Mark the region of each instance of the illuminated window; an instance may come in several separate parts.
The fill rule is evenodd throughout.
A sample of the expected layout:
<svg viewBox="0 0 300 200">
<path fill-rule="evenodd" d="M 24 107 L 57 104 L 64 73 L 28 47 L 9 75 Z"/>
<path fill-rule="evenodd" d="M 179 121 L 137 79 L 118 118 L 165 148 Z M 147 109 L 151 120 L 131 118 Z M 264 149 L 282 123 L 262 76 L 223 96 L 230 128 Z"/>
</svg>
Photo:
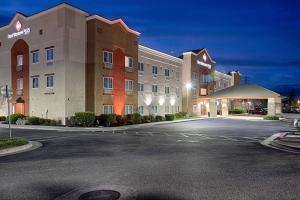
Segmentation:
<svg viewBox="0 0 300 200">
<path fill-rule="evenodd" d="M 203 96 L 207 95 L 207 89 L 203 88 L 200 89 L 200 94 Z"/>
<path fill-rule="evenodd" d="M 17 66 L 23 66 L 23 55 L 17 55 Z"/>
<path fill-rule="evenodd" d="M 125 67 L 132 68 L 133 66 L 133 58 L 131 57 L 125 56 Z"/>
</svg>

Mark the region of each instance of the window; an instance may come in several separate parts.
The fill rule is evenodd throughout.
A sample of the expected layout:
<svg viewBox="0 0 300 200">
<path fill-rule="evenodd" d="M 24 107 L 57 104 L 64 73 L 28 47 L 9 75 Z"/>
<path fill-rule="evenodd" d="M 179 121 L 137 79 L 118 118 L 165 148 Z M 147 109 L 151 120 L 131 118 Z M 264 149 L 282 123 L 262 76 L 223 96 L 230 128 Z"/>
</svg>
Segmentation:
<svg viewBox="0 0 300 200">
<path fill-rule="evenodd" d="M 39 61 L 39 51 L 36 51 L 32 52 L 32 63 L 35 64 L 33 63 L 38 63 Z"/>
<path fill-rule="evenodd" d="M 125 115 L 132 114 L 133 114 L 133 105 L 125 105 Z"/>
<path fill-rule="evenodd" d="M 139 106 L 138 109 L 139 114 L 143 114 L 144 112 L 144 107 L 143 106 Z"/>
<path fill-rule="evenodd" d="M 152 85 L 152 91 L 153 93 L 157 93 L 158 89 L 157 85 Z"/>
<path fill-rule="evenodd" d="M 33 77 L 32 80 L 32 88 L 38 88 L 39 86 L 39 78 L 37 77 Z"/>
<path fill-rule="evenodd" d="M 47 48 L 46 51 L 46 61 L 49 62 L 53 61 L 54 59 L 54 49 L 52 46 L 51 48 Z"/>
<path fill-rule="evenodd" d="M 103 52 L 103 62 L 105 63 L 112 64 L 113 62 L 113 53 L 112 52 L 104 51 Z"/>
<path fill-rule="evenodd" d="M 103 88 L 109 90 L 113 89 L 113 78 L 111 77 L 103 77 Z"/>
<path fill-rule="evenodd" d="M 17 79 L 17 90 L 22 90 L 23 88 L 23 78 L 19 78 L 21 79 Z"/>
<path fill-rule="evenodd" d="M 138 69 L 140 73 L 143 73 L 144 71 L 144 63 L 139 63 Z"/>
<path fill-rule="evenodd" d="M 207 95 L 207 89 L 203 88 L 200 88 L 200 94 L 203 96 Z"/>
<path fill-rule="evenodd" d="M 17 55 L 17 66 L 23 66 L 23 55 Z"/>
<path fill-rule="evenodd" d="M 125 90 L 128 91 L 132 91 L 133 89 L 133 81 L 131 80 L 125 80 Z"/>
<path fill-rule="evenodd" d="M 152 72 L 153 76 L 155 76 L 156 77 L 158 73 L 158 69 L 157 66 L 152 66 Z"/>
<path fill-rule="evenodd" d="M 132 68 L 133 66 L 133 58 L 131 57 L 125 56 L 125 67 Z"/>
<path fill-rule="evenodd" d="M 193 72 L 192 74 L 192 78 L 193 80 L 197 80 L 198 78 L 198 73 L 197 72 Z"/>
<path fill-rule="evenodd" d="M 165 113 L 169 113 L 170 111 L 169 110 L 169 106 L 166 106 L 165 109 Z"/>
<path fill-rule="evenodd" d="M 198 108 L 197 105 L 193 105 L 193 113 L 197 113 Z"/>
<path fill-rule="evenodd" d="M 54 85 L 54 75 L 48 75 L 47 78 L 46 87 L 48 88 L 52 88 Z"/>
<path fill-rule="evenodd" d="M 113 114 L 113 106 L 111 105 L 103 105 L 103 114 Z"/>
<path fill-rule="evenodd" d="M 197 95 L 196 88 L 192 88 L 192 93 L 193 97 L 196 97 Z"/>
<path fill-rule="evenodd" d="M 157 113 L 157 106 L 151 106 L 152 111 L 154 114 Z"/>
<path fill-rule="evenodd" d="M 169 78 L 170 74 L 170 73 L 169 69 L 165 69 L 165 74 L 166 78 Z"/>
<path fill-rule="evenodd" d="M 138 91 L 143 92 L 144 90 L 144 84 L 142 83 L 138 83 Z"/>
<path fill-rule="evenodd" d="M 179 78 L 180 74 L 179 72 L 176 72 L 176 79 L 179 80 L 180 76 Z"/>
<path fill-rule="evenodd" d="M 178 86 L 175 90 L 177 96 L 179 96 L 179 89 Z"/>
<path fill-rule="evenodd" d="M 166 95 L 170 94 L 170 87 L 165 87 L 165 94 L 168 94 Z"/>
<path fill-rule="evenodd" d="M 200 79 L 202 83 L 208 83 L 212 81 L 212 76 L 210 75 L 201 75 Z"/>
</svg>

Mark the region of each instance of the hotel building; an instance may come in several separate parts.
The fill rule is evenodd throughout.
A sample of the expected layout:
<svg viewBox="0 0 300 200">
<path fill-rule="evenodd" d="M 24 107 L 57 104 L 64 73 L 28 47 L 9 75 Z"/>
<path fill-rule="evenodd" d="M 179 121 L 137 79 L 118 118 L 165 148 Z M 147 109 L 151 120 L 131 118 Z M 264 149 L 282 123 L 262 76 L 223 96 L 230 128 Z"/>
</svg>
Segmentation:
<svg viewBox="0 0 300 200">
<path fill-rule="evenodd" d="M 76 112 L 88 111 L 97 113 L 95 115 L 112 113 L 123 115 L 139 112 L 143 115 L 153 114 L 162 115 L 184 111 L 198 115 L 206 115 L 216 112 L 211 110 L 217 104 L 209 98 L 216 91 L 239 84 L 240 76 L 239 72 L 233 72 L 228 75 L 216 71 L 216 63 L 210 56 L 206 49 L 199 49 L 184 52 L 179 58 L 138 44 L 140 33 L 128 27 L 122 19 L 109 20 L 97 15 L 90 15 L 86 12 L 64 3 L 31 16 L 17 13 L 10 23 L 0 29 L 0 87 L 7 85 L 12 89 L 13 95 L 10 101 L 12 113 L 21 113 L 26 115 L 61 120 L 63 124 Z M 0 115 L 7 115 L 7 103 L 0 98 Z"/>
</svg>

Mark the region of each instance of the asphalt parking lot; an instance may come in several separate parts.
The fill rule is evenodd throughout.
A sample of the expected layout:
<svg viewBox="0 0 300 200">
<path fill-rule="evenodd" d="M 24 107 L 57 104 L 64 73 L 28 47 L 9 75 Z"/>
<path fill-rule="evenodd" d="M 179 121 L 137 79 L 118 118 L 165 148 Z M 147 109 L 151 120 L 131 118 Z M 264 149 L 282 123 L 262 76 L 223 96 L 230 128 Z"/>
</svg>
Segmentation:
<svg viewBox="0 0 300 200">
<path fill-rule="evenodd" d="M 299 155 L 290 154 L 267 148 L 259 144 L 260 141 L 274 133 L 291 129 L 285 122 L 248 121 L 223 119 L 206 119 L 195 121 L 187 122 L 102 132 L 37 131 L 25 130 L 14 130 L 13 135 L 23 137 L 43 143 L 43 147 L 32 151 L 0 158 L 0 196 L 2 200 L 13 199 L 41 199 L 46 200 L 54 199 L 74 189 L 110 185 L 114 188 L 127 187 L 138 194 L 136 199 L 145 200 L 161 200 L 170 199 L 174 200 L 205 199 L 276 199 L 280 200 L 289 199 L 300 199 L 300 188 L 299 184 L 300 176 L 300 160 Z M 7 134 L 7 129 L 0 129 L 0 136 Z"/>
</svg>

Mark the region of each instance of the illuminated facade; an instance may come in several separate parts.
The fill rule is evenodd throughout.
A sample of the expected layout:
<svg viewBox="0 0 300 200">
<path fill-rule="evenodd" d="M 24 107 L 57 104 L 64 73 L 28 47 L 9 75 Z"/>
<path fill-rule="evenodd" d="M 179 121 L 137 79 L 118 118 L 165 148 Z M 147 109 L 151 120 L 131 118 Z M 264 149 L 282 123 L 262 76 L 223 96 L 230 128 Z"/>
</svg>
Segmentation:
<svg viewBox="0 0 300 200">
<path fill-rule="evenodd" d="M 209 102 L 207 96 L 220 89 L 238 84 L 239 80 L 235 77 L 215 71 L 215 62 L 211 58 L 206 49 L 200 49 L 185 52 L 178 58 L 138 44 L 140 33 L 128 27 L 121 19 L 109 20 L 97 15 L 91 15 L 70 5 L 64 3 L 31 16 L 26 16 L 18 13 L 7 26 L 0 28 L 0 86 L 9 85 L 12 89 L 14 94 L 11 100 L 11 113 L 21 113 L 26 115 L 61 120 L 64 125 L 66 120 L 76 112 L 87 111 L 95 112 L 97 115 L 114 113 L 120 115 L 132 114 L 138 112 L 144 115 L 152 114 L 157 115 L 162 115 L 185 111 L 199 115 L 206 115 L 209 111 Z M 1 99 L 0 104 L 0 115 L 7 115 L 7 105 Z M 215 84 L 220 82 L 220 86 Z"/>
</svg>

